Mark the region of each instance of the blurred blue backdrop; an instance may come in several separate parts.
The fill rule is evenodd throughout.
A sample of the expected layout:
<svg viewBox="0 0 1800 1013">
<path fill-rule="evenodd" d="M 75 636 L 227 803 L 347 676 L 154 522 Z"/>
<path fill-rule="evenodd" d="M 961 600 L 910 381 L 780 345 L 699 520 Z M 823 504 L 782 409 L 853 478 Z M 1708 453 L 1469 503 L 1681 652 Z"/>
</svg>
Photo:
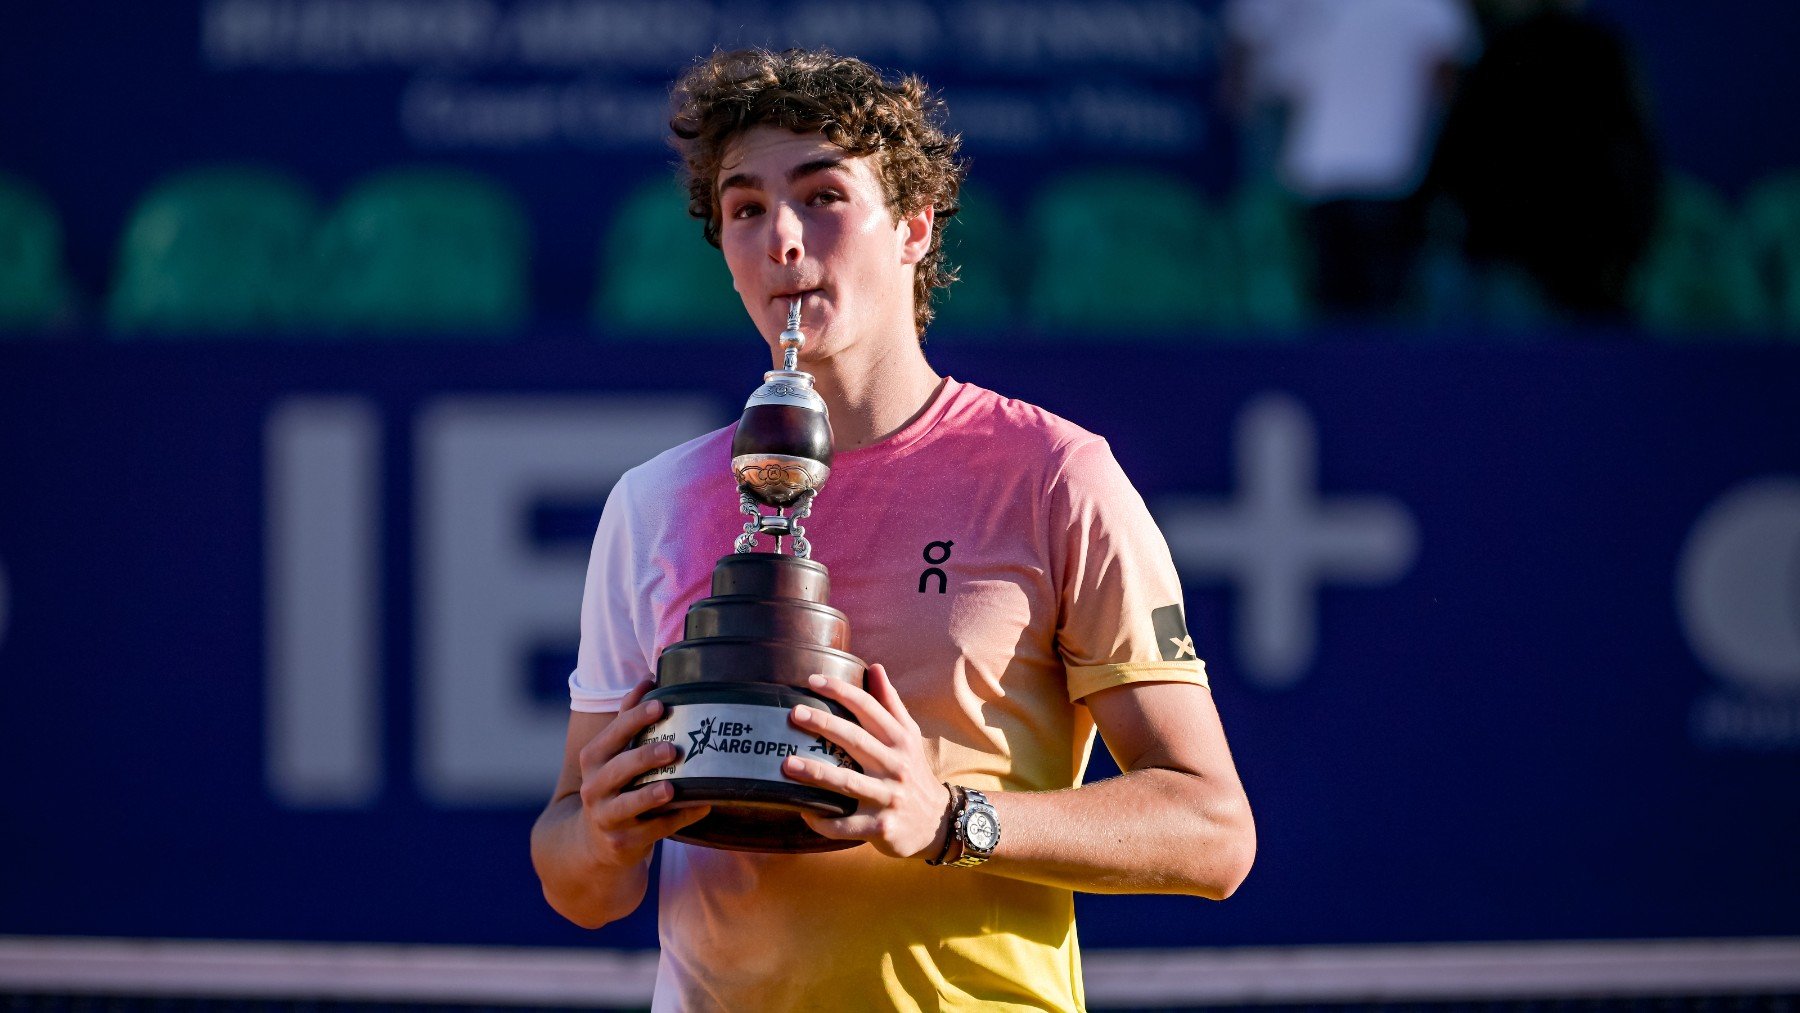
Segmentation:
<svg viewBox="0 0 1800 1013">
<path fill-rule="evenodd" d="M 733 314 L 680 317 L 683 292 L 720 300 L 696 226 L 670 211 L 677 253 L 623 231 L 634 195 L 668 185 L 664 90 L 673 72 L 717 43 L 822 43 L 923 74 L 947 93 L 993 227 L 962 239 L 970 253 L 1002 234 L 988 262 L 1039 268 L 1043 195 L 1071 173 L 1156 173 L 1195 194 L 1222 234 L 1248 235 L 1237 197 L 1258 185 L 1253 132 L 1230 111 L 1224 4 L 1167 2 L 799 4 L 445 0 L 218 0 L 150 5 L 77 0 L 0 9 L 0 168 L 54 221 L 53 307 L 0 336 L 0 807 L 9 860 L 0 871 L 0 933 L 654 946 L 653 907 L 594 935 L 565 924 L 541 901 L 525 841 L 559 761 L 583 565 L 600 501 L 624 467 L 734 416 L 767 353 Z M 1233 901 L 1082 897 L 1082 934 L 1091 946 L 1135 946 L 1800 934 L 1800 881 L 1790 871 L 1800 819 L 1800 351 L 1770 289 L 1744 317 L 1714 275 L 1693 284 L 1701 310 L 1673 321 L 1486 316 L 1470 306 L 1343 320 L 1312 309 L 1262 312 L 1224 245 L 1192 288 L 1219 288 L 1216 304 L 1111 327 L 1041 314 L 1042 277 L 1004 277 L 958 321 L 956 295 L 926 349 L 938 370 L 1036 402 L 1106 436 L 1167 532 L 1261 832 L 1258 867 Z M 521 303 L 497 294 L 472 332 L 424 317 L 393 324 L 346 294 L 330 309 L 296 310 L 232 255 L 197 276 L 206 308 L 188 324 L 132 301 L 131 244 L 171 244 L 142 204 L 172 175 L 218 165 L 254 166 L 259 209 L 295 193 L 295 276 L 356 253 L 348 198 L 389 169 L 429 166 L 442 193 L 507 194 L 484 236 L 522 256 Z M 1782 101 L 1800 91 L 1792 4 L 1594 3 L 1641 61 L 1664 163 L 1732 208 L 1800 162 Z M 634 317 L 662 274 L 671 292 Z M 152 271 L 148 299 L 180 287 Z M 1252 485 L 1286 492 L 1250 507 Z"/>
</svg>

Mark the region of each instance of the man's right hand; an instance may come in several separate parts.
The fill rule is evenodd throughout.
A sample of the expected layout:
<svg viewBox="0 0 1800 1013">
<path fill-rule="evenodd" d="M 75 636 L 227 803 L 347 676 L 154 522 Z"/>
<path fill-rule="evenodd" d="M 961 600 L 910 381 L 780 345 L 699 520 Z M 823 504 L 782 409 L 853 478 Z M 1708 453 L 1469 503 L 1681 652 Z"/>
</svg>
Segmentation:
<svg viewBox="0 0 1800 1013">
<path fill-rule="evenodd" d="M 711 807 L 697 806 L 650 816 L 674 796 L 667 780 L 632 789 L 631 782 L 643 774 L 673 762 L 678 752 L 672 743 L 650 743 L 632 748 L 631 740 L 661 717 L 665 709 L 659 701 L 643 701 L 655 684 L 647 679 L 634 687 L 621 703 L 620 712 L 579 751 L 581 818 L 594 863 L 616 867 L 636 865 L 647 860 L 656 842 L 706 817 Z"/>
</svg>

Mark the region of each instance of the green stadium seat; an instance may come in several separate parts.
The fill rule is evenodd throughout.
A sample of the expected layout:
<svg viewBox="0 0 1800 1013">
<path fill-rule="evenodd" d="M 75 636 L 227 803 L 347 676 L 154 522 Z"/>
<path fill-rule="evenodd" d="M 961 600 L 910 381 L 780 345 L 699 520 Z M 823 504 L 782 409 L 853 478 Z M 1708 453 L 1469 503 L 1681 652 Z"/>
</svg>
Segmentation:
<svg viewBox="0 0 1800 1013">
<path fill-rule="evenodd" d="M 1661 219 L 1647 255 L 1633 281 L 1632 301 L 1642 323 L 1652 330 L 1675 335 L 1703 334 L 1714 335 L 1758 332 L 1767 327 L 1766 303 L 1743 234 L 1724 199 L 1708 186 L 1687 176 L 1670 176 L 1660 206 Z"/>
<path fill-rule="evenodd" d="M 1227 210 L 1230 222 L 1241 320 L 1247 326 L 1260 329 L 1289 330 L 1304 324 L 1311 315 L 1303 225 L 1293 201 L 1273 181 L 1246 184 L 1233 195 Z"/>
<path fill-rule="evenodd" d="M 1800 334 L 1800 174 L 1787 174 L 1766 180 L 1753 188 L 1743 204 L 1743 224 L 1752 264 L 1763 290 L 1774 326 L 1791 335 Z"/>
<path fill-rule="evenodd" d="M 656 339 L 690 340 L 696 337 L 740 341 L 755 333 L 720 252 L 704 240 L 701 222 L 688 216 L 686 188 L 670 177 L 659 177 L 634 189 L 618 210 L 603 242 L 591 321 L 603 334 L 619 331 Z"/>
<path fill-rule="evenodd" d="M 1174 179 L 1129 170 L 1084 172 L 1055 181 L 1040 192 L 1034 205 L 1030 232 L 1039 259 L 1031 291 L 1031 308 L 1035 324 L 1048 333 L 1069 332 L 1129 338 L 1142 334 L 1192 334 L 1195 329 L 1231 325 L 1237 316 L 1232 279 L 1227 275 L 1229 239 L 1226 227 L 1193 189 Z"/>
<path fill-rule="evenodd" d="M 69 310 L 71 288 L 64 273 L 61 229 L 52 205 L 35 188 L 19 180 L 0 176 L 0 333 L 46 330 L 65 318 Z"/>
<path fill-rule="evenodd" d="M 517 331 L 528 319 L 529 226 L 513 195 L 493 182 L 462 170 L 427 167 L 387 170 L 363 179 L 347 193 L 322 227 L 317 246 L 320 321 L 328 328 L 368 333 L 439 335 L 494 335 Z"/>
<path fill-rule="evenodd" d="M 290 328 L 306 320 L 311 281 L 312 245 L 318 210 L 311 196 L 298 183 L 271 171 L 244 166 L 189 170 L 161 183 L 140 200 L 123 233 L 107 315 L 117 334 L 251 332 Z"/>
<path fill-rule="evenodd" d="M 960 210 L 950 221 L 944 235 L 945 259 L 960 272 L 959 280 L 948 288 L 934 293 L 938 313 L 932 326 L 971 337 L 1002 336 L 1018 325 L 1016 297 L 1028 275 L 1029 263 L 998 200 L 981 188 L 965 186 L 960 194 Z"/>
</svg>

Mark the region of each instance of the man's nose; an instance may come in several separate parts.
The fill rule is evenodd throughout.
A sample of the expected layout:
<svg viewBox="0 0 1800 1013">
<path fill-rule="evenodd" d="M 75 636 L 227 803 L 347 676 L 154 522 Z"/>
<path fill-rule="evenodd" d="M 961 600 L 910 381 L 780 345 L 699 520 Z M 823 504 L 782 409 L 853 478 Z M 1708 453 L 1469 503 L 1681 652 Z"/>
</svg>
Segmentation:
<svg viewBox="0 0 1800 1013">
<path fill-rule="evenodd" d="M 785 265 L 798 263 L 804 255 L 803 227 L 798 213 L 785 203 L 776 205 L 771 214 L 771 223 L 769 247 L 769 255 L 776 263 Z"/>
</svg>

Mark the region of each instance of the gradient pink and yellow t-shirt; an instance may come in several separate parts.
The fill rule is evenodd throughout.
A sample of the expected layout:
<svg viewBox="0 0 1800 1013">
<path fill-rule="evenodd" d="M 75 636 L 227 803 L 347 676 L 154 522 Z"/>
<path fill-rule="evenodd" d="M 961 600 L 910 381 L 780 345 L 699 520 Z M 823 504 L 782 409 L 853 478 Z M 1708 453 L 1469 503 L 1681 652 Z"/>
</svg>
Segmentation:
<svg viewBox="0 0 1800 1013">
<path fill-rule="evenodd" d="M 815 559 L 830 567 L 832 605 L 850 616 L 852 653 L 886 666 L 923 734 L 939 778 L 989 792 L 1056 790 L 1080 784 L 1095 733 L 1082 696 L 1123 683 L 1152 681 L 1207 682 L 1182 622 L 1179 580 L 1159 530 L 1101 438 L 1036 407 L 948 378 L 921 416 L 879 444 L 840 454 L 806 524 Z M 660 962 L 655 1009 L 797 1010 L 1080 1009 L 1083 999 L 1071 891 L 885 857 L 866 847 L 817 856 L 731 853 L 665 841 L 660 884 Z M 675 448 L 624 475 L 609 497 L 593 546 L 582 607 L 580 657 L 569 683 L 576 711 L 611 712 L 634 683 L 653 675 L 660 650 L 681 638 L 685 610 L 709 593 L 711 570 L 743 528 L 729 460 L 730 426 Z"/>
</svg>

